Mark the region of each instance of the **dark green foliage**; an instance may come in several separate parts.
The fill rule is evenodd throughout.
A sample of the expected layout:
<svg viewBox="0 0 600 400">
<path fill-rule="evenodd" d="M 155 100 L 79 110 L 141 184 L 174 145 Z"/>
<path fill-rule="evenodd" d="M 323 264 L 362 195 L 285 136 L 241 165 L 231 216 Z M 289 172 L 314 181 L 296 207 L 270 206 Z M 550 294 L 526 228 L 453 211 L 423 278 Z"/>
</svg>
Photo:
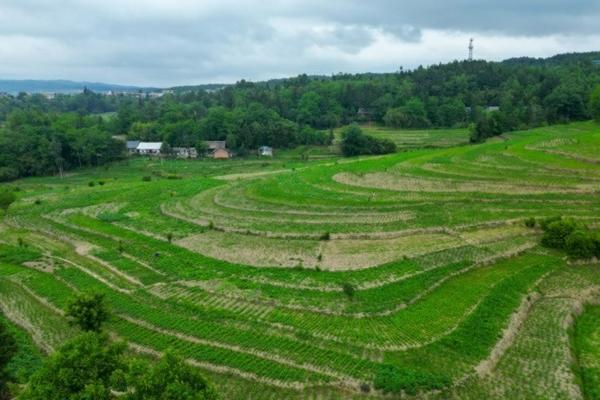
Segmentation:
<svg viewBox="0 0 600 400">
<path fill-rule="evenodd" d="M 145 361 L 136 361 L 131 364 L 127 379 L 128 385 L 128 392 L 124 399 L 129 400 L 208 400 L 217 399 L 216 393 L 197 369 L 189 366 L 179 357 L 168 351 L 157 363 L 150 364 Z"/>
<path fill-rule="evenodd" d="M 319 238 L 319 240 L 324 241 L 329 241 L 331 238 L 331 234 L 328 232 L 324 232 Z"/>
<path fill-rule="evenodd" d="M 109 343 L 108 335 L 89 332 L 81 335 L 69 341 L 60 349 L 45 360 L 40 370 L 33 375 L 25 391 L 20 398 L 24 400 L 108 400 L 114 398 L 111 388 L 117 374 L 126 367 L 124 356 L 125 345 Z"/>
<path fill-rule="evenodd" d="M 552 248 L 561 249 L 567 252 L 570 257 L 578 259 L 585 259 L 595 257 L 600 257 L 600 234 L 590 230 L 585 226 L 570 219 L 563 219 L 559 217 L 542 220 L 541 226 L 544 231 L 542 239 L 542 245 Z"/>
<path fill-rule="evenodd" d="M 535 228 L 535 227 L 537 223 L 535 218 L 531 217 L 529 218 L 527 218 L 524 223 L 526 227 L 531 228 Z"/>
<path fill-rule="evenodd" d="M 173 233 L 169 232 L 166 235 L 167 240 L 170 244 L 172 241 L 173 237 Z"/>
<path fill-rule="evenodd" d="M 103 323 L 107 321 L 109 313 L 105 304 L 104 294 L 96 293 L 86 293 L 79 295 L 70 302 L 67 308 L 67 317 L 69 317 L 71 324 L 77 326 L 84 331 L 91 331 L 98 332 L 101 330 Z"/>
<path fill-rule="evenodd" d="M 91 180 L 88 184 L 89 187 L 94 187 L 95 185 L 96 184 L 92 181 Z"/>
<path fill-rule="evenodd" d="M 590 111 L 592 115 L 593 118 L 598 122 L 600 122 L 600 85 L 595 88 L 590 97 Z M 0 179 L 1 181 L 1 177 L 0 175 Z"/>
<path fill-rule="evenodd" d="M 354 124 L 345 129 L 342 134 L 342 140 L 341 147 L 342 153 L 346 156 L 366 155 L 375 154 L 386 154 L 396 151 L 396 146 L 392 141 L 385 139 L 380 139 L 365 135 L 362 130 L 358 125 Z"/>
<path fill-rule="evenodd" d="M 577 229 L 580 228 L 578 224 L 572 220 L 568 219 L 559 219 L 551 222 L 545 221 L 543 226 L 544 234 L 541 243 L 547 247 L 560 249 L 564 249 L 566 245 L 566 238 Z"/>
<path fill-rule="evenodd" d="M 565 244 L 564 246 L 565 250 L 570 257 L 581 259 L 586 259 L 594 257 L 600 257 L 600 236 L 597 234 L 588 230 L 581 229 L 573 232 L 565 238 Z"/>
<path fill-rule="evenodd" d="M 3 190 L 1 191 L 0 192 L 0 209 L 4 211 L 5 213 L 7 212 L 10 205 L 16 201 L 16 197 L 14 193 L 11 191 Z"/>
<path fill-rule="evenodd" d="M 201 156 L 205 154 L 204 140 L 226 140 L 227 146 L 239 154 L 251 153 L 261 145 L 288 148 L 303 144 L 322 145 L 332 143 L 331 128 L 357 122 L 374 122 L 404 128 L 474 126 L 472 141 L 478 142 L 506 131 L 599 116 L 600 94 L 591 95 L 600 80 L 600 69 L 591 62 L 596 53 L 564 55 L 551 59 L 555 61 L 455 62 L 391 74 L 341 74 L 329 77 L 312 77 L 301 75 L 295 78 L 259 83 L 243 81 L 210 93 L 201 88 L 154 98 L 139 98 L 132 96 L 104 96 L 87 91 L 75 96 L 60 95 L 51 100 L 39 95 L 6 96 L 0 99 L 0 173 L 0 181 L 31 175 L 60 174 L 75 167 L 104 165 L 124 156 L 124 144 L 113 135 L 127 135 L 129 139 L 164 142 L 166 147 L 197 147 Z M 389 142 L 368 145 L 370 155 L 393 151 Z M 116 117 L 105 119 L 92 114 L 101 111 L 116 111 Z M 499 105 L 500 111 L 486 112 L 491 105 Z"/>
<path fill-rule="evenodd" d="M 152 179 L 152 177 L 150 176 L 143 176 L 142 179 L 142 181 L 146 182 L 150 182 Z"/>
<path fill-rule="evenodd" d="M 2 320 L 0 318 L 0 400 L 9 399 L 10 397 L 8 391 L 7 384 L 9 380 L 9 375 L 7 367 L 12 358 L 17 352 L 17 343 Z"/>
<path fill-rule="evenodd" d="M 355 286 L 348 282 L 345 283 L 343 283 L 342 288 L 343 291 L 346 296 L 351 299 L 354 297 L 355 291 Z"/>
<path fill-rule="evenodd" d="M 8 331 L 12 336 L 16 343 L 17 350 L 7 366 L 7 370 L 9 374 L 8 380 L 18 383 L 23 384 L 27 382 L 32 374 L 41 366 L 43 355 L 37 347 L 28 333 L 5 318 L 0 313 L 0 326 L 3 320 Z M 0 354 L 3 350 L 3 344 L 0 344 Z M 7 380 L 4 378 L 0 378 L 0 382 Z M 1 338 L 0 343 L 4 343 Z M 0 337 L 4 335 L 0 334 Z"/>
<path fill-rule="evenodd" d="M 450 379 L 444 376 L 440 376 L 424 371 L 419 371 L 415 369 L 404 369 L 390 365 L 382 365 L 376 374 L 374 380 L 374 387 L 385 392 L 397 393 L 404 392 L 411 395 L 416 395 L 419 391 L 430 390 L 439 390 L 450 385 Z"/>
</svg>

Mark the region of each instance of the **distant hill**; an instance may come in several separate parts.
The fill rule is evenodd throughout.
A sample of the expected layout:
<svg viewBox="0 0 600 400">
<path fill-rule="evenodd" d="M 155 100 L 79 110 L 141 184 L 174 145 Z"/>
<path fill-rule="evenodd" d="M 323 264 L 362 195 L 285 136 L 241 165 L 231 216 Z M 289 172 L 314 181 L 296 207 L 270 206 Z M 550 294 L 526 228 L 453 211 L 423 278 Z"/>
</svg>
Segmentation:
<svg viewBox="0 0 600 400">
<path fill-rule="evenodd" d="M 520 65 L 543 66 L 551 66 L 574 63 L 586 63 L 597 62 L 600 58 L 600 52 L 596 51 L 597 52 L 569 53 L 560 54 L 545 58 L 522 57 L 507 59 L 501 62 L 507 65 L 522 66 Z"/>
<path fill-rule="evenodd" d="M 20 92 L 35 93 L 72 93 L 81 92 L 86 87 L 95 92 L 105 92 L 112 91 L 121 92 L 150 91 L 154 88 L 146 88 L 134 86 L 110 84 L 94 82 L 80 82 L 65 80 L 0 80 L 0 92 L 15 94 Z"/>
</svg>

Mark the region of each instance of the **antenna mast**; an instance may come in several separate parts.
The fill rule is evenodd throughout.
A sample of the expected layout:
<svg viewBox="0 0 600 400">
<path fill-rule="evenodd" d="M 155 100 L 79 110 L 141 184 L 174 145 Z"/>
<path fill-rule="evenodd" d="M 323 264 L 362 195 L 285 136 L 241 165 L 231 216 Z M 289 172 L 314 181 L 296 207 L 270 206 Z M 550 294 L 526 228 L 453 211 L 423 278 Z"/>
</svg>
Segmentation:
<svg viewBox="0 0 600 400">
<path fill-rule="evenodd" d="M 473 61 L 473 52 L 474 48 L 473 44 L 474 40 L 472 37 L 470 40 L 468 50 L 469 48 L 469 54 L 468 59 L 469 61 Z"/>
</svg>

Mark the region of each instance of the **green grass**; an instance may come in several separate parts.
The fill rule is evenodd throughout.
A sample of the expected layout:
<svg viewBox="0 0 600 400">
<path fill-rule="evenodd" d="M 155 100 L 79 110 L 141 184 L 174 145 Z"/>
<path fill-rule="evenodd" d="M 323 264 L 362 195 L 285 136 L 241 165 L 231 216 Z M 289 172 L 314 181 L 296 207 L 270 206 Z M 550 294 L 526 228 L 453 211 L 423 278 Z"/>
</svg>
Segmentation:
<svg viewBox="0 0 600 400">
<path fill-rule="evenodd" d="M 463 146 L 468 136 L 466 130 L 406 132 L 367 127 L 368 133 L 395 139 L 405 151 L 386 156 L 340 159 L 332 149 L 306 148 L 280 152 L 274 159 L 245 159 L 226 162 L 134 159 L 111 167 L 76 171 L 68 177 L 31 178 L 8 184 L 21 190 L 0 227 L 0 308 L 10 318 L 25 323 L 38 345 L 50 350 L 75 333 L 62 315 L 70 298 L 79 291 L 94 290 L 105 293 L 114 316 L 107 327 L 111 333 L 156 351 L 174 348 L 216 380 L 226 398 L 302 398 L 305 393 L 317 398 L 380 398 L 383 390 L 429 396 L 457 393 L 469 398 L 491 397 L 488 380 L 473 376 L 474 368 L 487 359 L 524 298 L 535 293 L 542 297 L 497 365 L 505 393 L 515 398 L 536 398 L 546 386 L 557 399 L 564 391 L 560 381 L 551 379 L 546 346 L 562 349 L 569 332 L 561 321 L 570 315 L 572 303 L 552 300 L 571 296 L 569 290 L 587 294 L 597 284 L 589 267 L 579 269 L 566 265 L 562 254 L 538 248 L 540 231 L 524 227 L 524 219 L 564 214 L 594 225 L 600 223 L 600 165 L 590 159 L 600 144 L 599 127 L 590 122 L 518 132 L 479 145 Z M 594 344 L 574 338 L 582 360 L 594 358 Z M 589 313 L 583 314 L 575 331 L 590 329 Z M 531 391 L 522 391 L 524 371 L 528 371 Z M 89 187 L 88 182 L 101 180 L 106 184 Z M 351 297 L 344 290 L 349 284 L 355 289 Z M 535 353 L 522 350 L 536 343 Z M 569 368 L 564 375 L 576 380 Z M 557 358 L 560 369 L 568 364 Z"/>
<path fill-rule="evenodd" d="M 585 399 L 594 400 L 600 399 L 600 306 L 596 306 L 588 305 L 577 319 L 573 331 L 573 340 L 574 350 L 577 361 L 577 368 L 579 376 L 581 380 L 581 386 Z"/>
</svg>

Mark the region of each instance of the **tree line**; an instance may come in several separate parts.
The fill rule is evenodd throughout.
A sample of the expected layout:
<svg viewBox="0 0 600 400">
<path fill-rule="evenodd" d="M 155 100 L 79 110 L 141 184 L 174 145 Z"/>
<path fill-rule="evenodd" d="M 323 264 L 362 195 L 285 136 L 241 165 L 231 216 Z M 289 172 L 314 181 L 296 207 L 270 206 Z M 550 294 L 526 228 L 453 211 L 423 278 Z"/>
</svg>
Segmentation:
<svg viewBox="0 0 600 400">
<path fill-rule="evenodd" d="M 205 140 L 225 140 L 229 148 L 242 155 L 262 144 L 287 149 L 301 144 L 316 145 L 331 143 L 333 128 L 354 123 L 370 122 L 397 128 L 429 128 L 472 127 L 472 141 L 477 142 L 506 131 L 586 119 L 596 115 L 600 101 L 590 101 L 593 89 L 600 84 L 600 67 L 592 61 L 600 58 L 600 52 L 562 55 L 545 60 L 523 58 L 502 62 L 460 61 L 383 74 L 341 74 L 330 76 L 306 76 L 255 83 L 243 81 L 210 91 L 188 87 L 166 93 L 159 98 L 133 95 L 105 96 L 87 90 L 75 96 L 60 95 L 50 100 L 40 95 L 0 96 L 0 178 L 58 173 L 64 169 L 110 162 L 116 158 L 114 136 L 121 135 L 131 139 L 162 141 L 173 147 L 193 147 Z M 31 162 L 32 158 L 43 160 L 38 166 Z M 115 113 L 109 118 L 98 116 L 108 112 Z"/>
</svg>

